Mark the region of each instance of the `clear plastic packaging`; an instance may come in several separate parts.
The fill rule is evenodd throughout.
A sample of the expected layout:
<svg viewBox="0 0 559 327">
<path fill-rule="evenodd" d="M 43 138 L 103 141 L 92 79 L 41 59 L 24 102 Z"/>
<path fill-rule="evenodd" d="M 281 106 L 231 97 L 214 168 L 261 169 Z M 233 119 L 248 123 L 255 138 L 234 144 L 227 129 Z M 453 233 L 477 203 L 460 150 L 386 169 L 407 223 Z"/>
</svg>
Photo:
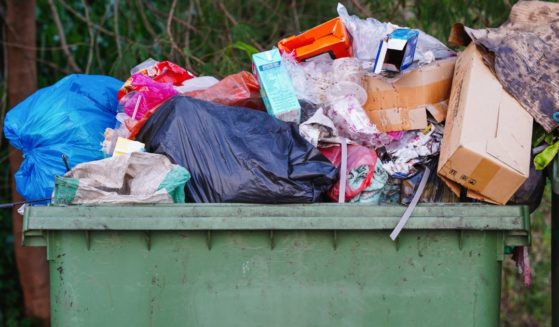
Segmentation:
<svg viewBox="0 0 559 327">
<path fill-rule="evenodd" d="M 405 131 L 399 140 L 395 140 L 386 146 L 377 151 L 384 167 L 391 177 L 402 179 L 408 178 L 416 174 L 418 170 L 416 166 L 427 162 L 433 157 L 439 154 L 443 131 L 443 126 L 435 123 L 431 121 L 428 127 L 424 130 Z"/>
<path fill-rule="evenodd" d="M 141 71 L 149 68 L 154 66 L 160 62 L 152 58 L 148 58 L 148 59 L 133 67 L 130 71 L 130 75 L 132 75 Z"/>
<path fill-rule="evenodd" d="M 382 39 L 383 39 L 394 30 L 398 26 L 388 23 L 383 23 L 373 18 L 362 19 L 355 15 L 350 16 L 346 8 L 340 3 L 338 3 L 337 10 L 339 16 L 353 38 L 353 44 L 352 42 L 354 56 L 361 60 L 375 61 L 378 47 Z"/>
<path fill-rule="evenodd" d="M 350 95 L 346 96 L 330 99 L 330 106 L 328 107 L 327 114 L 333 121 L 340 135 L 349 139 L 359 144 L 376 148 L 388 144 L 392 139 L 389 135 L 380 133 L 374 125 L 370 121 L 363 109 L 358 99 L 355 96 Z"/>
<path fill-rule="evenodd" d="M 292 80 L 299 99 L 312 104 L 321 106 L 325 109 L 325 113 L 332 121 L 341 136 L 362 145 L 375 148 L 385 145 L 391 142 L 393 138 L 390 134 L 380 133 L 370 120 L 362 107 L 367 100 L 367 92 L 363 86 L 364 69 L 360 60 L 353 58 L 342 58 L 334 60 L 320 60 L 309 62 L 298 63 L 288 55 L 284 55 L 284 61 Z"/>
<path fill-rule="evenodd" d="M 389 23 L 384 23 L 372 18 L 362 19 L 355 15 L 350 16 L 346 8 L 339 2 L 337 8 L 339 17 L 341 18 L 345 26 L 353 37 L 353 52 L 355 57 L 361 60 L 374 61 L 376 57 L 378 48 L 382 39 L 400 26 Z M 429 63 L 437 59 L 444 59 L 456 54 L 452 51 L 436 38 L 421 31 L 419 31 L 418 41 L 414 57 L 414 61 L 418 61 L 420 64 Z"/>
<path fill-rule="evenodd" d="M 332 60 L 318 60 L 299 63 L 290 55 L 285 53 L 282 56 L 282 60 L 287 71 L 291 79 L 292 84 L 298 99 L 310 103 L 317 105 L 324 104 L 327 99 L 327 93 L 330 87 L 335 83 L 332 74 Z"/>
</svg>

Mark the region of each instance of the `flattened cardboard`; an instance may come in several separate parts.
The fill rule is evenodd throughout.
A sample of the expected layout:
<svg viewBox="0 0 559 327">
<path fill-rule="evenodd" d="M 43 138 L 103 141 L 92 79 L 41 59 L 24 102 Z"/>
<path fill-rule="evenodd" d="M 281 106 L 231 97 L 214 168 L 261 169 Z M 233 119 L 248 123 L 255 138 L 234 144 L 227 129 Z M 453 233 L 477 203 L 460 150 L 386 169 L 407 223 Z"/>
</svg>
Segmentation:
<svg viewBox="0 0 559 327">
<path fill-rule="evenodd" d="M 451 88 L 455 62 L 457 58 L 440 60 L 428 65 L 416 68 L 392 78 L 385 77 L 380 75 L 368 75 L 366 78 L 368 98 L 364 108 L 372 122 L 376 125 L 379 130 L 384 132 L 405 130 L 422 129 L 427 126 L 427 110 L 439 122 L 445 121 L 446 110 Z"/>
<path fill-rule="evenodd" d="M 532 129 L 533 119 L 510 94 L 506 92 L 493 74 L 483 62 L 483 58 L 473 42 L 460 56 L 456 64 L 445 129 L 441 147 L 438 169 L 438 173 L 456 194 L 460 194 L 460 185 L 469 190 L 466 196 L 498 204 L 506 204 L 516 191 L 528 177 L 529 173 Z"/>
</svg>

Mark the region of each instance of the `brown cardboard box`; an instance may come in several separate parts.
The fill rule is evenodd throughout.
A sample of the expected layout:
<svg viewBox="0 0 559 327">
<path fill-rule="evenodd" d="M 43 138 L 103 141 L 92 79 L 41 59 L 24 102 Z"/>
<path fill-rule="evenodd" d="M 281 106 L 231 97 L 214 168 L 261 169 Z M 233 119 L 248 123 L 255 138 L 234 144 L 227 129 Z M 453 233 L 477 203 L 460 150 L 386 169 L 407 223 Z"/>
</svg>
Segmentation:
<svg viewBox="0 0 559 327">
<path fill-rule="evenodd" d="M 461 185 L 468 189 L 467 196 L 504 205 L 528 177 L 529 172 L 533 118 L 525 111 L 517 101 L 504 90 L 499 82 L 483 61 L 482 55 L 473 43 L 460 55 L 456 64 L 446 123 L 438 166 L 438 173 L 457 195 Z"/>
<path fill-rule="evenodd" d="M 450 93 L 455 62 L 457 58 L 440 60 L 428 65 L 416 68 L 392 78 L 388 78 L 380 75 L 368 75 L 366 78 L 368 98 L 364 108 L 372 122 L 376 125 L 379 130 L 384 132 L 405 130 L 422 129 L 427 126 L 427 116 L 426 111 L 430 112 L 438 122 L 444 121 L 446 116 L 447 103 Z"/>
</svg>

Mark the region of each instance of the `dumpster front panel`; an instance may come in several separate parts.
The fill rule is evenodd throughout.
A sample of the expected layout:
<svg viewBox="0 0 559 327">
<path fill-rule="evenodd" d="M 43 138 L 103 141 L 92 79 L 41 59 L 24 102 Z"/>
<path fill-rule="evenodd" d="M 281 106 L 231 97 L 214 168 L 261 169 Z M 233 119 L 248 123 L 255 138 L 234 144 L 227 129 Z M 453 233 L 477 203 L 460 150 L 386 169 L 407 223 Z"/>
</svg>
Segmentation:
<svg viewBox="0 0 559 327">
<path fill-rule="evenodd" d="M 50 231 L 46 234 L 51 273 L 52 321 L 55 326 L 391 326 L 497 326 L 499 317 L 500 279 L 504 231 L 407 230 L 403 232 L 398 242 L 391 241 L 384 230 L 353 231 L 299 230 L 267 231 L 233 231 Z"/>
</svg>

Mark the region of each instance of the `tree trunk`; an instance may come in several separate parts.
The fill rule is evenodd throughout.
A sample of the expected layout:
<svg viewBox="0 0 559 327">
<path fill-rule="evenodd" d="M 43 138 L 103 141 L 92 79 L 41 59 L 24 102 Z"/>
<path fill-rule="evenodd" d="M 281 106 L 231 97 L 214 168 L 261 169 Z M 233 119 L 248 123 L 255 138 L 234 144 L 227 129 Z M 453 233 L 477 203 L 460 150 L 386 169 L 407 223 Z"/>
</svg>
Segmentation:
<svg viewBox="0 0 559 327">
<path fill-rule="evenodd" d="M 6 23 L 4 27 L 5 47 L 5 70 L 7 77 L 7 91 L 9 107 L 13 107 L 35 91 L 37 87 L 36 42 L 35 0 L 6 0 Z M 40 318 L 45 326 L 49 325 L 50 308 L 49 301 L 49 286 L 48 265 L 46 259 L 46 253 L 44 248 L 24 248 L 21 243 L 22 233 L 22 221 L 23 217 L 18 214 L 15 207 L 12 213 L 15 253 L 20 282 L 22 288 L 26 316 Z M 11 175 L 13 177 L 22 161 L 21 153 L 10 147 L 9 152 L 9 159 Z M 12 201 L 19 201 L 23 198 L 16 191 L 15 184 L 12 177 Z"/>
</svg>

